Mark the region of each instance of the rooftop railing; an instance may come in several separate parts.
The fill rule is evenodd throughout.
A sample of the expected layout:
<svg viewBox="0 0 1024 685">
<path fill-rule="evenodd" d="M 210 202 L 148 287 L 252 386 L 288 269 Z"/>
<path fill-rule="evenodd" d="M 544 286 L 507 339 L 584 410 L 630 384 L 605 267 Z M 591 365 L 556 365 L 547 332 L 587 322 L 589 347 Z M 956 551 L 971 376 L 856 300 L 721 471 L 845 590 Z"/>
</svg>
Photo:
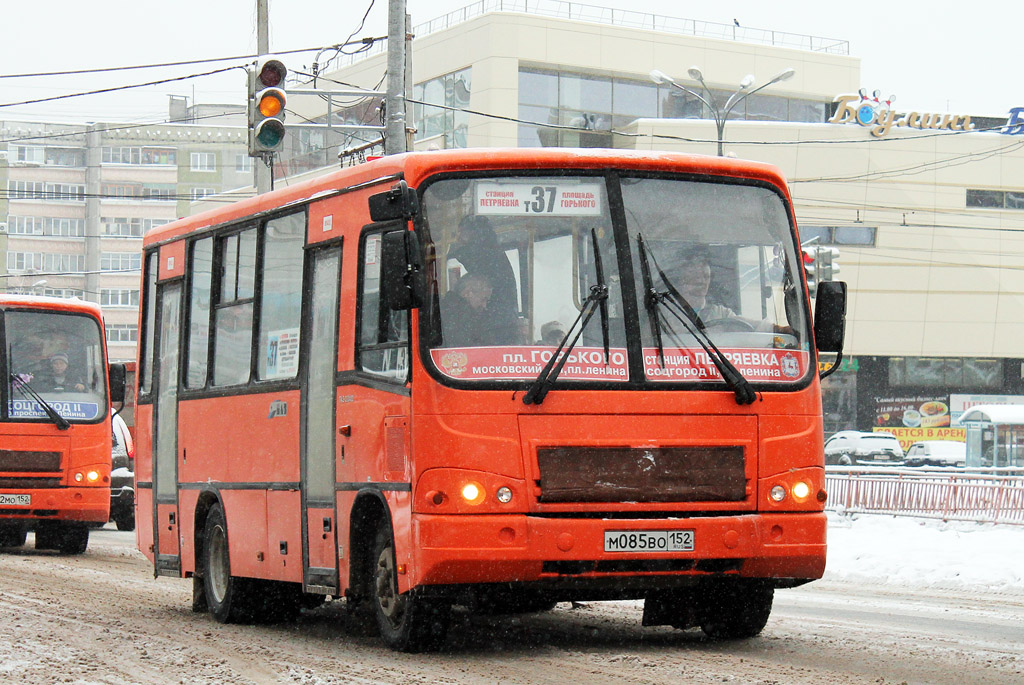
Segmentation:
<svg viewBox="0 0 1024 685">
<path fill-rule="evenodd" d="M 479 1 L 424 23 L 414 26 L 413 33 L 415 37 L 423 37 L 488 13 L 499 12 L 519 13 L 683 35 L 759 44 L 840 55 L 849 55 L 849 42 L 845 40 L 696 20 L 598 6 L 561 0 L 479 0 Z M 343 65 L 386 50 L 386 40 L 375 43 L 370 49 L 351 56 Z"/>
</svg>

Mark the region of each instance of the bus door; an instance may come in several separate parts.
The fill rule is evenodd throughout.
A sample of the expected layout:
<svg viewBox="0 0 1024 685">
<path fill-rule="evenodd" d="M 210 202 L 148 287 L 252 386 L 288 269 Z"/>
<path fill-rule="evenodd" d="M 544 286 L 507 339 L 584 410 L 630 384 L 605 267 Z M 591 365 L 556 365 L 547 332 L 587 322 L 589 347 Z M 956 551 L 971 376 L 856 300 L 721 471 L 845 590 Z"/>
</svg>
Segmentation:
<svg viewBox="0 0 1024 685">
<path fill-rule="evenodd" d="M 177 446 L 179 355 L 179 342 L 182 284 L 181 280 L 159 286 L 157 301 L 158 333 L 159 338 L 156 342 L 158 370 L 154 375 L 155 385 L 153 389 L 155 403 L 153 435 L 154 544 L 155 574 L 160 575 L 180 576 Z"/>
<path fill-rule="evenodd" d="M 310 313 L 305 322 L 307 328 L 302 337 L 307 362 L 302 381 L 302 411 L 301 462 L 304 587 L 307 591 L 325 594 L 336 594 L 338 590 L 335 436 L 335 402 L 341 246 L 335 245 L 314 251 L 312 263 L 312 289 L 309 307 Z"/>
</svg>

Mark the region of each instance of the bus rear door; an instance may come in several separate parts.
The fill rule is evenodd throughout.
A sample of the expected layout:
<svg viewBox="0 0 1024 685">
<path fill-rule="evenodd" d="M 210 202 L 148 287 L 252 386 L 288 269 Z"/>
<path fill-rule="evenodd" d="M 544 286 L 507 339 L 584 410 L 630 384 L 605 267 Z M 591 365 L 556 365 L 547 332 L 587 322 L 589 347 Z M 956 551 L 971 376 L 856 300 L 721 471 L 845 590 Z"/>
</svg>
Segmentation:
<svg viewBox="0 0 1024 685">
<path fill-rule="evenodd" d="M 157 310 L 159 338 L 156 342 L 158 370 L 154 376 L 155 417 L 153 455 L 154 525 L 155 574 L 179 577 L 181 564 L 179 533 L 177 446 L 179 355 L 179 333 L 181 325 L 182 280 L 159 285 Z"/>
<path fill-rule="evenodd" d="M 312 292 L 306 324 L 309 330 L 301 337 L 305 341 L 307 362 L 302 382 L 302 409 L 301 464 L 304 588 L 308 593 L 337 594 L 338 586 L 335 440 L 335 402 L 341 247 L 336 244 L 315 250 L 312 255 Z"/>
</svg>

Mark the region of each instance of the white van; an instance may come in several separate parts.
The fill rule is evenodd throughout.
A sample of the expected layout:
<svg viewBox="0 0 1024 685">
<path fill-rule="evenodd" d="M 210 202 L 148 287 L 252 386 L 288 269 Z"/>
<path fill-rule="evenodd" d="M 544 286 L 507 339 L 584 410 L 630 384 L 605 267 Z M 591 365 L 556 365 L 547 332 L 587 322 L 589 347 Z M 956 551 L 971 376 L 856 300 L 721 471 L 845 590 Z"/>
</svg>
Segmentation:
<svg viewBox="0 0 1024 685">
<path fill-rule="evenodd" d="M 910 446 L 906 453 L 906 466 L 949 466 L 964 467 L 966 460 L 966 444 L 962 442 L 935 440 L 933 441 L 919 441 Z"/>
</svg>

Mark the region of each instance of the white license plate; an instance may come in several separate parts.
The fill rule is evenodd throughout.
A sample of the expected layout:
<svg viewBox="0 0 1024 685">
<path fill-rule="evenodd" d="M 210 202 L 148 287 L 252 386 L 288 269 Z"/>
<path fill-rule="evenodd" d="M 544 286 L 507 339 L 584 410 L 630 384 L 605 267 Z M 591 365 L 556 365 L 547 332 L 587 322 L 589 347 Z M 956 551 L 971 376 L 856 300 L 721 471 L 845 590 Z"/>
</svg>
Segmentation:
<svg viewBox="0 0 1024 685">
<path fill-rule="evenodd" d="M 606 552 L 677 552 L 694 551 L 694 530 L 666 530 L 664 531 L 604 531 L 604 548 Z"/>
<path fill-rule="evenodd" d="M 6 505 L 25 506 L 31 506 L 31 494 L 20 494 L 0 493 L 0 506 Z"/>
</svg>

